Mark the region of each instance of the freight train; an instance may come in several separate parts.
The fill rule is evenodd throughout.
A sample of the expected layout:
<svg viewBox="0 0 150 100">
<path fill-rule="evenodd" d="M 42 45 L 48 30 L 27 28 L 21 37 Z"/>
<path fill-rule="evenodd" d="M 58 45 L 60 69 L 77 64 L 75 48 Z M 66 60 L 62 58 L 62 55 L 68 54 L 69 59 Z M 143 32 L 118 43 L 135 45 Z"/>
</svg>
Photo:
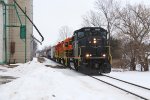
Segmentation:
<svg viewBox="0 0 150 100">
<path fill-rule="evenodd" d="M 110 73 L 111 69 L 111 60 L 112 58 L 110 52 L 110 47 L 108 44 L 108 32 L 104 29 L 100 27 L 84 27 L 80 29 L 75 31 L 74 30 L 73 36 L 69 38 L 67 38 L 63 41 L 59 42 L 59 43 L 52 47 L 48 54 L 49 54 L 49 57 L 57 62 L 64 64 L 66 66 L 71 67 L 73 63 L 73 65 L 75 70 L 88 74 L 97 74 L 106 73 Z"/>
</svg>

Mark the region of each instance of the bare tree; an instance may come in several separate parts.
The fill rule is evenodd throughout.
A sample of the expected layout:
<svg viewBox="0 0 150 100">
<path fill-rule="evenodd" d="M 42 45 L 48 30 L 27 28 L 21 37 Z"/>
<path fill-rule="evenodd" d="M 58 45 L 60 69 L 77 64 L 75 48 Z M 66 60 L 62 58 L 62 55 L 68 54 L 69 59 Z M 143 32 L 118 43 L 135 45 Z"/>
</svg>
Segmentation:
<svg viewBox="0 0 150 100">
<path fill-rule="evenodd" d="M 114 25 L 116 21 L 116 9 L 120 9 L 119 4 L 114 0 L 97 0 L 95 4 L 98 11 L 101 15 L 101 17 L 102 15 L 105 21 L 105 24 L 109 34 L 109 38 L 110 36 L 110 35 L 114 29 Z"/>
<path fill-rule="evenodd" d="M 116 9 L 120 9 L 119 5 L 118 4 L 115 0 L 98 0 L 95 2 L 96 10 L 97 11 L 90 11 L 87 15 L 83 17 L 83 26 L 95 26 L 99 27 L 102 26 L 107 28 L 109 35 L 110 38 L 110 32 L 111 34 L 114 29 L 114 25 L 116 20 Z"/>
<path fill-rule="evenodd" d="M 147 47 L 144 42 L 145 42 L 145 40 L 150 34 L 149 35 L 150 31 L 150 9 L 145 7 L 144 5 L 138 5 L 134 6 L 130 5 L 126 5 L 128 6 L 126 7 L 119 11 L 119 10 L 117 11 L 118 17 L 116 18 L 118 18 L 117 22 L 119 22 L 115 25 L 119 31 L 120 34 L 121 32 L 124 38 L 128 38 L 130 40 L 126 43 L 128 43 L 128 49 L 127 51 L 131 58 L 131 69 L 134 70 L 135 70 L 135 62 L 137 61 L 141 63 L 142 66 L 143 64 L 144 71 L 148 70 L 148 65 L 146 59 L 145 61 L 143 60 L 148 58 L 145 58 L 145 53 L 147 52 L 145 48 L 147 48 Z"/>
<path fill-rule="evenodd" d="M 102 20 L 102 19 L 98 13 L 98 12 L 91 11 L 87 13 L 88 14 L 84 16 L 83 19 L 83 25 L 81 26 L 88 27 L 94 27 L 92 26 L 97 27 L 102 27 L 104 24 L 104 20 Z"/>
<path fill-rule="evenodd" d="M 83 20 L 84 26 L 106 26 L 107 29 L 110 37 L 111 34 L 115 32 L 118 33 L 117 36 L 122 42 L 121 46 L 123 47 L 121 49 L 122 57 L 130 61 L 130 70 L 135 70 L 136 66 L 136 63 L 140 63 L 142 65 L 141 70 L 144 69 L 144 71 L 150 70 L 148 68 L 148 57 L 150 54 L 150 44 L 149 46 L 150 40 L 149 41 L 150 35 L 150 8 L 149 8 L 144 5 L 138 4 L 140 5 L 126 5 L 125 7 L 121 8 L 118 3 L 114 0 L 97 0 L 95 4 L 97 9 L 97 12 L 91 11 L 87 16 L 83 17 Z M 129 64 L 124 64 L 127 65 Z"/>
<path fill-rule="evenodd" d="M 117 17 L 116 15 L 116 11 L 120 9 L 120 8 L 117 2 L 113 0 L 98 0 L 95 2 L 96 10 L 97 11 L 91 11 L 86 15 L 88 16 L 84 16 L 83 19 L 83 25 L 86 26 L 92 26 L 103 27 L 107 29 L 108 31 L 108 35 L 109 35 L 108 37 L 109 41 L 108 41 L 111 51 L 112 56 L 116 58 L 117 60 L 119 56 L 120 57 L 121 54 L 115 55 L 117 50 L 114 50 L 117 49 L 118 49 L 118 52 L 120 52 L 119 48 L 120 48 L 119 40 L 114 38 L 112 34 L 114 31 L 115 26 L 114 28 L 114 26 L 116 22 Z M 114 49 L 114 44 L 116 46 L 118 47 Z M 111 41 L 111 45 L 110 43 Z"/>
<path fill-rule="evenodd" d="M 73 32 L 72 34 L 71 28 L 70 28 L 67 26 L 62 26 L 59 30 L 59 34 L 60 36 L 58 41 L 61 41 L 71 36 L 72 36 Z"/>
</svg>

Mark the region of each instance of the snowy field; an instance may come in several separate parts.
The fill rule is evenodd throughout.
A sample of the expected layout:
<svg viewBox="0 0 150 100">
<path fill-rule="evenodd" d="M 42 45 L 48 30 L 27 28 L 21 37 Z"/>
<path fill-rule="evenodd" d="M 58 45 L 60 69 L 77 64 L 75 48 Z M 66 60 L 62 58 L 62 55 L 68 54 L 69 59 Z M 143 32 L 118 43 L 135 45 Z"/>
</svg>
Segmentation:
<svg viewBox="0 0 150 100">
<path fill-rule="evenodd" d="M 89 77 L 69 69 L 63 69 L 47 67 L 44 65 L 50 65 L 54 67 L 58 65 L 54 62 L 49 60 L 47 60 L 43 63 L 39 63 L 36 58 L 34 60 L 25 64 L 19 64 L 19 66 L 14 68 L 8 68 L 1 66 L 0 67 L 0 76 L 12 76 L 16 78 L 12 81 L 8 83 L 0 85 L 0 100 L 140 100 L 140 99 L 127 93 L 100 82 Z M 150 80 L 149 75 L 150 77 L 150 72 L 111 72 L 111 73 L 107 75 L 113 76 L 131 82 L 133 82 L 146 87 L 150 87 Z M 99 77 L 103 77 L 101 76 L 96 76 Z"/>
</svg>

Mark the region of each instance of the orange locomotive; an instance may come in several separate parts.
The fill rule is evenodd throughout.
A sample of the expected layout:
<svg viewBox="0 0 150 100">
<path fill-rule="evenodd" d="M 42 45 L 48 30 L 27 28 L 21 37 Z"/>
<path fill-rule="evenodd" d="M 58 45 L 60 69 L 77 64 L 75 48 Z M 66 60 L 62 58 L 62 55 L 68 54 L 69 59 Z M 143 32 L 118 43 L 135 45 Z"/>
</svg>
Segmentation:
<svg viewBox="0 0 150 100">
<path fill-rule="evenodd" d="M 58 43 L 55 47 L 55 58 L 57 62 L 62 63 L 67 66 L 70 66 L 70 59 L 72 56 L 72 49 L 73 51 L 72 44 L 72 37 L 68 38 L 63 41 Z"/>
</svg>

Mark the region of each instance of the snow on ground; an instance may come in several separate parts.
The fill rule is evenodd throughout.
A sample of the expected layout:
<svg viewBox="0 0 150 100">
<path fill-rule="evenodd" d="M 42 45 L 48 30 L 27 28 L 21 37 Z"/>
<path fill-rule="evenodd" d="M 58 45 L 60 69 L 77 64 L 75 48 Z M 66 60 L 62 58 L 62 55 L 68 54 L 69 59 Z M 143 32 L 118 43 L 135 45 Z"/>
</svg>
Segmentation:
<svg viewBox="0 0 150 100">
<path fill-rule="evenodd" d="M 137 84 L 143 86 L 150 88 L 150 72 L 149 71 L 147 72 L 130 71 L 126 71 L 124 72 L 112 72 L 107 75 L 111 76 L 116 77 L 116 78 L 121 79 L 125 81 L 126 81 Z"/>
<path fill-rule="evenodd" d="M 0 70 L 0 75 L 7 75 L 9 76 L 20 77 L 6 84 L 0 85 L 0 100 L 140 100 L 140 99 L 115 88 L 112 87 L 93 79 L 89 77 L 69 69 L 61 69 L 48 67 L 44 66 L 48 64 L 54 66 L 58 65 L 54 62 L 47 59 L 45 63 L 39 63 L 36 58 L 32 61 L 14 68 L 6 68 L 0 67 L 0 69 L 4 69 L 5 71 Z M 132 71 L 131 74 L 124 74 L 120 72 L 113 72 L 108 75 L 119 75 L 121 79 L 122 78 L 123 78 L 127 79 L 127 75 L 130 79 L 129 75 L 133 75 L 136 76 Z M 122 77 L 120 75 L 121 73 Z M 144 80 L 145 79 L 141 80 L 144 81 Z M 138 78 L 141 79 L 143 78 Z"/>
<path fill-rule="evenodd" d="M 60 64 L 56 63 L 53 61 L 46 58 L 45 59 L 45 60 L 43 64 L 44 65 L 49 65 L 54 66 L 54 67 L 58 65 L 61 66 Z"/>
</svg>

